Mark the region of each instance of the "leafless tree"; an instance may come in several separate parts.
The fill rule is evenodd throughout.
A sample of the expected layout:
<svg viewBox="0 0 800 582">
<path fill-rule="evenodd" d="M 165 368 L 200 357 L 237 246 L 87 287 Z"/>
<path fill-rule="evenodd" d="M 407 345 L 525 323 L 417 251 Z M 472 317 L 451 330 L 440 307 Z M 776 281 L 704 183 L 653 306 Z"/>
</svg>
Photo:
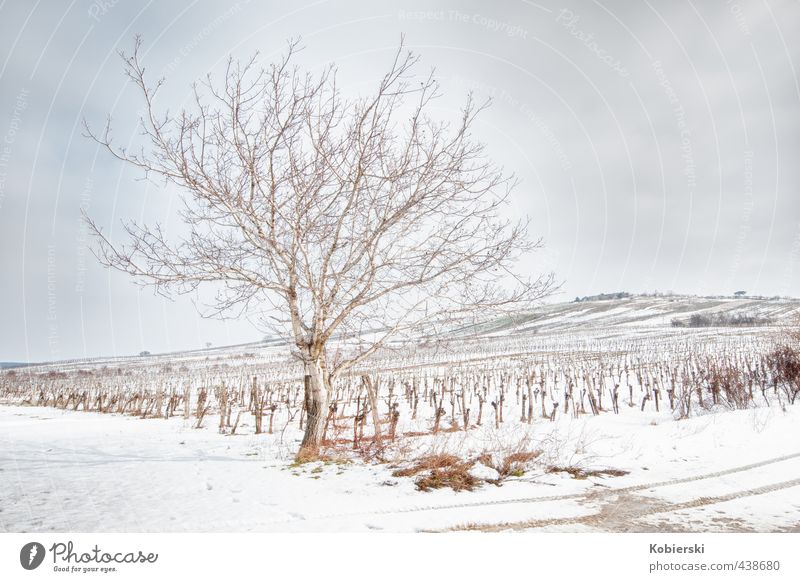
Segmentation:
<svg viewBox="0 0 800 582">
<path fill-rule="evenodd" d="M 209 282 L 218 289 L 209 315 L 225 316 L 268 312 L 270 323 L 289 338 L 307 373 L 305 400 L 308 418 L 300 452 L 314 455 L 322 437 L 330 389 L 337 378 L 400 336 L 471 319 L 478 320 L 529 306 L 552 290 L 552 275 L 526 279 L 513 274 L 514 262 L 542 244 L 527 238 L 527 221 L 510 221 L 501 212 L 516 181 L 487 159 L 484 146 L 472 137 L 470 128 L 485 104 L 477 104 L 469 96 L 456 122 L 435 121 L 428 112 L 439 91 L 433 72 L 420 78 L 413 73 L 419 58 L 401 46 L 374 91 L 365 96 L 346 99 L 337 83 L 336 68 L 330 65 L 317 74 L 304 73 L 293 63 L 299 46 L 293 41 L 282 59 L 265 67 L 257 65 L 257 55 L 243 64 L 229 59 L 222 83 L 209 77 L 194 87 L 192 104 L 178 113 L 156 112 L 156 97 L 165 80 L 146 80 L 138 37 L 132 55 L 121 54 L 127 74 L 143 96 L 144 107 L 140 122 L 144 144 L 135 153 L 112 143 L 109 121 L 102 132 L 85 131 L 118 158 L 144 171 L 145 175 L 178 185 L 183 193 L 181 215 L 189 233 L 169 239 L 160 225 L 123 224 L 129 240 L 121 245 L 111 242 L 91 219 L 86 218 L 98 241 L 95 253 L 103 264 L 127 273 L 165 293 L 185 293 Z"/>
</svg>

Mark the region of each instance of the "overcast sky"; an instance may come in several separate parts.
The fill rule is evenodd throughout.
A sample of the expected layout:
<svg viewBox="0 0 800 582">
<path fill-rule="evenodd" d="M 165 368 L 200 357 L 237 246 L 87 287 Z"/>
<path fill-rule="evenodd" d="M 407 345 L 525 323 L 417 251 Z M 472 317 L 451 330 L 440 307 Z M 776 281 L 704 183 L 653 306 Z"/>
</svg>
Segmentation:
<svg viewBox="0 0 800 582">
<path fill-rule="evenodd" d="M 564 2 L 319 1 L 313 2 L 141 2 L 130 0 L 0 0 L 0 361 L 30 361 L 192 348 L 256 340 L 261 336 L 249 323 L 202 320 L 189 297 L 168 301 L 97 265 L 80 218 L 82 208 L 113 233 L 123 219 L 170 217 L 176 193 L 148 183 L 81 135 L 83 118 L 97 127 L 111 114 L 117 141 L 136 141 L 135 120 L 141 104 L 123 74 L 117 49 L 130 49 L 135 34 L 142 34 L 147 70 L 168 77 L 161 104 L 180 109 L 192 81 L 217 71 L 228 56 L 247 58 L 257 49 L 266 63 L 281 53 L 289 37 L 302 37 L 301 65 L 315 70 L 335 60 L 344 92 L 366 92 L 387 66 L 403 32 L 408 46 L 421 55 L 423 69 L 435 66 L 445 95 L 435 104 L 444 115 L 461 105 L 468 90 L 494 100 L 475 128 L 492 158 L 520 177 L 513 210 L 532 217 L 532 235 L 544 237 L 547 248 L 522 265 L 529 273 L 552 270 L 563 283 L 562 299 L 614 290 L 728 294 L 740 289 L 766 295 L 800 296 L 800 1 L 784 1 Z"/>
</svg>

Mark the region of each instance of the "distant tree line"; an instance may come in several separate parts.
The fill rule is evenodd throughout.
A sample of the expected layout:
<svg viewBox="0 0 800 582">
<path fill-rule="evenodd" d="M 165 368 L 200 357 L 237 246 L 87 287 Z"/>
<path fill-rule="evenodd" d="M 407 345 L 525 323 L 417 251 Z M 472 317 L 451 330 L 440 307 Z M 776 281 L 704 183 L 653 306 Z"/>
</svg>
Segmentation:
<svg viewBox="0 0 800 582">
<path fill-rule="evenodd" d="M 615 293 L 603 293 L 596 295 L 580 297 L 575 298 L 574 302 L 598 301 L 605 300 L 615 300 L 624 299 L 632 297 L 631 293 L 625 292 L 617 292 Z"/>
<path fill-rule="evenodd" d="M 673 327 L 733 327 L 758 326 L 769 325 L 773 323 L 772 319 L 752 314 L 745 314 L 739 313 L 735 314 L 723 313 L 697 313 L 690 316 L 688 320 L 675 318 L 671 322 Z"/>
</svg>

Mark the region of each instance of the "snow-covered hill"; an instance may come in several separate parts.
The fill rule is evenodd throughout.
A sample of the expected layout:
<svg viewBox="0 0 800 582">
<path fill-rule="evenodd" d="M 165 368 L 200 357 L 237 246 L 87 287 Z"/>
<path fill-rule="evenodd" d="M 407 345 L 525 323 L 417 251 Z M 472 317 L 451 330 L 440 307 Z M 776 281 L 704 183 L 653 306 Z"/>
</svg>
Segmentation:
<svg viewBox="0 0 800 582">
<path fill-rule="evenodd" d="M 533 312 L 498 320 L 479 329 L 468 327 L 449 334 L 450 338 L 461 336 L 464 340 L 496 339 L 511 335 L 518 339 L 534 334 L 540 341 L 549 335 L 578 334 L 596 335 L 605 331 L 608 337 L 631 335 L 657 335 L 662 332 L 675 333 L 674 321 L 686 322 L 694 315 L 714 316 L 722 314 L 730 318 L 741 317 L 754 317 L 768 323 L 767 327 L 781 327 L 800 319 L 800 300 L 784 298 L 737 298 L 682 296 L 637 296 L 545 304 Z M 33 364 L 39 370 L 69 370 L 121 366 L 186 366 L 190 367 L 222 365 L 233 366 L 238 362 L 279 363 L 289 359 L 289 346 L 279 339 L 228 346 L 135 356 L 121 355 Z"/>
<path fill-rule="evenodd" d="M 800 316 L 800 300 L 784 298 L 771 299 L 681 296 L 632 296 L 627 298 L 584 301 L 577 301 L 547 305 L 533 313 L 522 316 L 515 321 L 504 321 L 494 328 L 496 332 L 514 326 L 519 331 L 553 331 L 557 330 L 578 331 L 589 328 L 630 327 L 671 327 L 673 320 L 686 321 L 694 314 L 711 316 L 722 314 L 730 318 L 753 316 L 776 325 L 783 325 Z"/>
</svg>

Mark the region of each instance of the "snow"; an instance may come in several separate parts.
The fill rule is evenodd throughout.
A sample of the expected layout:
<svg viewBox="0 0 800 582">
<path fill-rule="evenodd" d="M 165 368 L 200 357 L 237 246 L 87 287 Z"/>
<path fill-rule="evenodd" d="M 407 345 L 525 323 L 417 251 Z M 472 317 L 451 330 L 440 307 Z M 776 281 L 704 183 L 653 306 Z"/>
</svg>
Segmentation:
<svg viewBox="0 0 800 582">
<path fill-rule="evenodd" d="M 469 473 L 477 479 L 487 481 L 498 480 L 500 477 L 500 473 L 496 469 L 487 466 L 479 462 L 469 469 Z"/>
<path fill-rule="evenodd" d="M 798 301 L 675 297 L 622 299 L 545 306 L 537 318 L 478 337 L 461 337 L 453 350 L 400 345 L 364 364 L 379 382 L 379 413 L 388 419 L 389 401 L 400 404 L 399 438 L 386 449 L 382 464 L 352 453 L 353 419 L 362 396 L 358 379 L 341 387 L 341 406 L 327 436 L 339 442 L 338 454 L 326 462 L 294 464 L 301 434 L 296 415 L 302 402 L 297 365 L 280 345 L 249 345 L 146 357 L 98 359 L 22 368 L 4 385 L 11 388 L 0 407 L 0 531 L 112 532 L 227 531 L 420 531 L 457 529 L 582 531 L 797 531 L 800 525 L 800 406 L 789 406 L 781 393 L 757 388 L 745 411 L 693 405 L 691 419 L 677 420 L 664 393 L 671 377 L 681 389 L 683 365 L 699 372 L 717 354 L 753 362 L 774 344 L 772 328 L 675 329 L 669 324 L 673 317 L 725 309 L 783 320 L 798 313 Z M 182 401 L 169 419 L 19 405 L 41 401 L 40 386 L 49 389 L 52 404 L 60 391 L 94 391 L 99 385 L 120 392 L 192 387 L 190 418 L 183 419 Z M 413 477 L 394 476 L 395 469 L 411 467 L 420 456 L 449 453 L 475 462 L 468 471 L 481 483 L 474 491 L 417 491 Z M 196 429 L 197 389 L 212 390 L 223 382 L 240 393 L 241 422 L 234 435 L 220 433 L 217 403 Z M 252 377 L 270 389 L 270 402 L 278 403 L 273 434 L 256 434 L 246 402 Z M 498 469 L 509 452 L 536 453 L 540 455 L 502 479 Z M 594 416 L 582 396 L 597 378 L 604 410 Z M 531 374 L 537 392 L 532 423 L 524 419 L 522 403 Z M 492 403 L 504 382 L 505 420 L 496 427 Z M 432 431 L 433 392 L 446 410 L 439 432 Z M 660 411 L 642 395 L 656 379 L 662 387 Z M 419 400 L 419 415 L 410 414 L 408 389 L 413 381 Z M 610 410 L 613 384 L 619 383 L 619 415 Z M 463 432 L 460 393 L 470 414 L 470 429 Z M 442 378 L 463 383 L 445 398 Z M 576 390 L 565 412 L 565 392 L 570 381 Z M 484 400 L 481 426 L 476 426 L 480 395 Z M 537 395 L 543 378 L 548 396 Z M 554 404 L 558 403 L 554 421 L 547 420 Z"/>
<path fill-rule="evenodd" d="M 280 443 L 275 435 L 224 436 L 210 429 L 194 429 L 180 418 L 143 420 L 127 416 L 65 411 L 47 408 L 0 406 L 0 488 L 4 502 L 0 511 L 0 529 L 7 531 L 361 531 L 376 530 L 399 531 L 442 530 L 467 525 L 524 524 L 550 531 L 589 531 L 619 525 L 594 523 L 611 502 L 620 501 L 608 494 L 628 495 L 647 510 L 648 503 L 677 504 L 675 511 L 641 514 L 631 526 L 643 530 L 667 526 L 680 529 L 776 531 L 800 527 L 800 483 L 790 484 L 800 476 L 800 449 L 797 444 L 799 409 L 754 409 L 651 424 L 650 415 L 608 415 L 534 423 L 531 433 L 541 445 L 550 444 L 545 456 L 555 459 L 575 446 L 581 453 L 567 453 L 580 467 L 611 467 L 631 471 L 627 476 L 574 479 L 563 473 L 545 473 L 541 465 L 499 486 L 487 484 L 472 492 L 443 489 L 427 493 L 415 490 L 412 479 L 393 477 L 390 466 L 360 462 L 292 464 L 289 452 L 297 443 Z M 681 507 L 699 497 L 721 497 L 725 500 L 696 507 Z M 483 479 L 494 477 L 491 468 L 474 467 Z M 497 437 L 487 432 L 476 439 Z"/>
</svg>

